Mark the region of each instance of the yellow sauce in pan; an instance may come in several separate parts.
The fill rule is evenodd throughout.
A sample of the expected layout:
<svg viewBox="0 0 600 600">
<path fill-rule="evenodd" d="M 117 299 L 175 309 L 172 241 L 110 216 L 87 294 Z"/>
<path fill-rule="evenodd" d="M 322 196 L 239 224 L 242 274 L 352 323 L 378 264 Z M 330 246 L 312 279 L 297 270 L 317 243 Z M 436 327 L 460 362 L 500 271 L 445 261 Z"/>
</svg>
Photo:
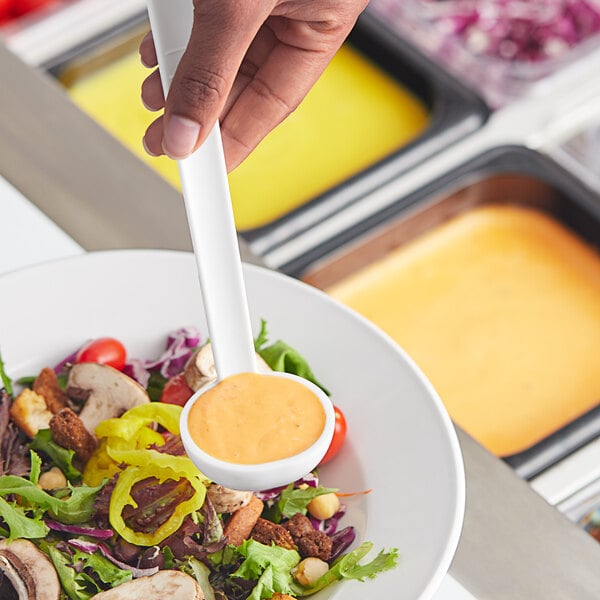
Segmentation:
<svg viewBox="0 0 600 600">
<path fill-rule="evenodd" d="M 433 382 L 455 422 L 497 455 L 506 456 L 523 451 L 595 406 L 600 400 L 600 255 L 559 223 L 541 212 L 514 207 L 487 207 L 468 212 L 443 225 L 330 288 L 329 293 L 372 320 L 403 346 Z"/>
<path fill-rule="evenodd" d="M 240 464 L 260 464 L 290 457 L 300 453 L 315 443 L 322 433 L 325 425 L 325 412 L 320 401 L 307 387 L 296 381 L 279 377 L 262 375 L 255 373 L 240 373 L 226 378 L 200 396 L 191 408 L 188 419 L 188 426 L 191 437 L 204 452 L 223 461 Z"/>
<path fill-rule="evenodd" d="M 380 69 L 350 47 L 343 47 L 301 105 L 290 117 L 264 140 L 250 157 L 229 176 L 237 228 L 247 230 L 268 224 L 360 172 L 414 140 L 428 125 L 428 114 L 424 104 Z M 143 150 L 141 141 L 146 128 L 155 117 L 143 107 L 140 98 L 140 85 L 149 72 L 140 65 L 138 53 L 134 52 L 70 84 L 69 93 L 73 101 L 176 187 L 180 186 L 176 164 L 165 157 L 151 158 Z"/>
</svg>

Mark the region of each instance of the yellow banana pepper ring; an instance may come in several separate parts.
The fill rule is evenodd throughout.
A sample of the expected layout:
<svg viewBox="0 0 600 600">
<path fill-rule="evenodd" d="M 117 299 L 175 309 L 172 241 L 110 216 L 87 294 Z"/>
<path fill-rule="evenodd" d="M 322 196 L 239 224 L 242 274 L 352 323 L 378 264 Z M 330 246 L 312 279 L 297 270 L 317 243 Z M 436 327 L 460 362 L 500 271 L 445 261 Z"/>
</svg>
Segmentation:
<svg viewBox="0 0 600 600">
<path fill-rule="evenodd" d="M 117 463 L 107 454 L 106 449 L 107 441 L 103 439 L 86 464 L 83 473 L 83 481 L 86 485 L 93 486 L 97 486 L 105 479 L 111 479 L 120 469 Z"/>
<path fill-rule="evenodd" d="M 156 402 L 140 405 L 131 409 L 118 418 L 107 419 L 99 424 L 96 428 L 95 432 L 98 437 L 117 437 L 127 440 L 132 439 L 141 428 L 146 427 L 152 423 L 156 422 L 173 434 L 179 434 L 179 421 L 182 409 L 179 406 Z"/>
<path fill-rule="evenodd" d="M 196 476 L 187 478 L 195 491 L 194 495 L 189 499 L 177 505 L 168 520 L 151 533 L 146 533 L 135 531 L 127 526 L 122 516 L 123 509 L 128 505 L 138 508 L 131 495 L 132 487 L 138 482 L 153 476 L 161 483 L 169 479 L 177 481 L 181 478 L 181 474 L 168 467 L 160 467 L 153 463 L 146 467 L 138 466 L 129 466 L 120 474 L 111 496 L 109 511 L 109 521 L 114 530 L 130 543 L 142 546 L 152 546 L 159 543 L 177 531 L 181 525 L 185 516 L 201 508 L 206 496 L 206 488 L 202 480 Z"/>
</svg>

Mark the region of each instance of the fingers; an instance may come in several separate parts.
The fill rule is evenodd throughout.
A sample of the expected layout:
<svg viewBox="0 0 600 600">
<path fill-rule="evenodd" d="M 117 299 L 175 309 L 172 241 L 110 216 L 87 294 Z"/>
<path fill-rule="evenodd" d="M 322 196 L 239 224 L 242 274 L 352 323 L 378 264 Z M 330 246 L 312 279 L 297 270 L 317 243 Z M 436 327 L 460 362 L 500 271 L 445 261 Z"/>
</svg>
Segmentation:
<svg viewBox="0 0 600 600">
<path fill-rule="evenodd" d="M 161 116 L 153 122 L 148 128 L 142 141 L 145 151 L 151 156 L 155 157 L 165 154 L 162 147 L 163 131 L 163 116 Z"/>
<path fill-rule="evenodd" d="M 141 96 L 145 107 L 151 111 L 158 111 L 165 107 L 165 99 L 158 69 L 146 78 L 142 84 Z"/>
<path fill-rule="evenodd" d="M 221 122 L 221 129 L 228 170 L 232 170 L 241 163 L 269 132 L 282 122 L 290 113 L 294 111 L 325 69 L 341 43 L 341 39 L 333 43 L 325 44 L 317 50 L 304 48 L 280 42 L 271 30 L 271 48 L 265 60 L 251 77 L 246 77 L 245 85 L 241 85 L 237 95 Z M 268 23 L 273 24 L 273 17 Z"/>
<path fill-rule="evenodd" d="M 182 158 L 193 152 L 207 136 L 222 111 L 245 53 L 270 9 L 267 2 L 241 3 L 236 0 L 198 0 L 195 4 L 195 14 L 190 43 L 181 60 L 172 82 L 165 109 L 163 144 L 164 151 L 173 158 Z"/>
<path fill-rule="evenodd" d="M 228 169 L 234 169 L 263 138 L 295 109 L 319 77 L 347 35 L 366 0 L 323 0 L 315 3 L 304 0 L 257 0 L 250 2 L 235 0 L 195 0 L 194 20 L 190 42 L 181 60 L 165 103 L 157 70 L 148 77 L 142 86 L 142 100 L 151 111 L 165 108 L 164 116 L 154 122 L 147 130 L 144 141 L 145 146 L 152 155 L 165 153 L 176 160 L 188 156 L 205 140 L 219 116 Z M 140 58 L 145 65 L 152 67 L 157 63 L 153 39 L 149 33 L 140 44 Z"/>
<path fill-rule="evenodd" d="M 139 47 L 140 59 L 143 65 L 148 68 L 152 68 L 158 66 L 158 62 L 155 48 L 153 39 L 152 32 L 148 32 L 142 40 Z"/>
</svg>

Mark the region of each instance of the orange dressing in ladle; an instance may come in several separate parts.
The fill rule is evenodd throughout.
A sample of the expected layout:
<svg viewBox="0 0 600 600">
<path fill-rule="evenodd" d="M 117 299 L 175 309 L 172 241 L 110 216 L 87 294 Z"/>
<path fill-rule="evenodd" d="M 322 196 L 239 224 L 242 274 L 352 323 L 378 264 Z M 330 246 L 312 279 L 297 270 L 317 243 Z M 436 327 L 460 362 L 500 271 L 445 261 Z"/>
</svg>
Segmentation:
<svg viewBox="0 0 600 600">
<path fill-rule="evenodd" d="M 224 378 L 212 388 L 201 395 L 191 408 L 188 418 L 188 426 L 191 437 L 202 450 L 214 457 L 224 461 L 239 464 L 259 464 L 287 458 L 300 453 L 315 443 L 323 432 L 325 424 L 325 413 L 321 402 L 304 384 L 290 379 L 252 373 L 241 373 Z"/>
</svg>

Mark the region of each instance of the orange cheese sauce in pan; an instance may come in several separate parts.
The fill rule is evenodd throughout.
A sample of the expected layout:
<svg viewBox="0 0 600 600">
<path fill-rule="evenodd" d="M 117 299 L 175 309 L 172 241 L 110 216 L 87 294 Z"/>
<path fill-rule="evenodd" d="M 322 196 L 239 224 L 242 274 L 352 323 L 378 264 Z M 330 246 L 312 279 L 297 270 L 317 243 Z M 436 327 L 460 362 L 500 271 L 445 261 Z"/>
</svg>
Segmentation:
<svg viewBox="0 0 600 600">
<path fill-rule="evenodd" d="M 455 422 L 498 456 L 507 456 L 525 450 L 596 405 L 600 400 L 600 255 L 557 221 L 541 212 L 523 208 L 498 206 L 472 210 L 433 230 L 328 289 L 330 294 L 369 318 L 399 342 L 417 362 L 435 386 Z"/>
<path fill-rule="evenodd" d="M 191 408 L 188 419 L 188 426 L 191 437 L 204 452 L 223 461 L 240 464 L 260 464 L 290 457 L 300 453 L 315 443 L 322 433 L 325 425 L 325 412 L 319 400 L 307 387 L 296 381 L 252 373 L 242 373 L 225 378 L 200 396 Z"/>
</svg>

